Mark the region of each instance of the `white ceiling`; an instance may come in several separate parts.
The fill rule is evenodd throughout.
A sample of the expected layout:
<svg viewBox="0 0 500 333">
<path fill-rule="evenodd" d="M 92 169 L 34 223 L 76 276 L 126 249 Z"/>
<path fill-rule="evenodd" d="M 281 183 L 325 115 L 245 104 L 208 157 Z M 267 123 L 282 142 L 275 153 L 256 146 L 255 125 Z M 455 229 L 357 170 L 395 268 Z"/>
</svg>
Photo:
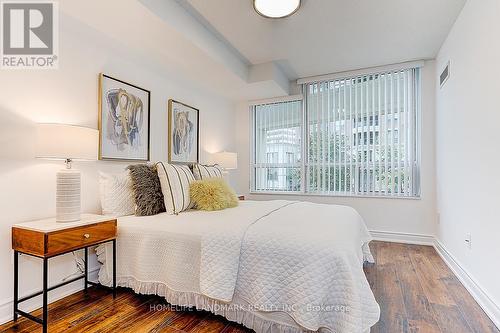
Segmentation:
<svg viewBox="0 0 500 333">
<path fill-rule="evenodd" d="M 65 0 L 60 2 L 61 18 L 61 29 L 68 29 L 69 21 L 75 20 L 110 38 L 125 50 L 124 57 L 136 59 L 141 65 L 167 77 L 173 78 L 181 84 L 192 87 L 197 90 L 203 90 L 233 100 L 241 100 L 255 98 L 251 95 L 246 97 L 248 84 L 246 78 L 248 70 L 248 64 L 237 63 L 230 67 L 231 59 L 235 55 L 223 45 L 216 50 L 216 39 L 188 13 L 173 0 L 157 0 L 153 3 L 165 6 L 153 11 L 140 1 L 134 0 Z M 194 34 L 201 36 L 197 40 L 191 36 Z M 118 13 L 112 16 L 108 13 Z"/>
<path fill-rule="evenodd" d="M 277 20 L 263 18 L 254 12 L 251 0 L 177 0 L 180 4 L 195 16 L 202 16 L 202 23 L 222 38 L 243 57 L 242 61 L 246 61 L 255 64 L 274 62 L 278 64 L 289 79 L 311 76 L 421 59 L 434 59 L 466 1 L 467 0 L 302 0 L 302 5 L 299 11 L 291 17 Z"/>
<path fill-rule="evenodd" d="M 198 87 L 234 101 L 251 100 L 294 94 L 293 83 L 297 78 L 408 61 L 434 58 L 447 35 L 466 0 L 304 0 L 299 11 L 289 18 L 276 20 L 265 19 L 254 12 L 251 0 L 65 0 L 60 4 L 63 17 L 73 18 L 106 35 L 134 55 L 144 63 L 167 76 L 175 76 Z M 119 15 L 109 16 L 117 7 Z"/>
</svg>

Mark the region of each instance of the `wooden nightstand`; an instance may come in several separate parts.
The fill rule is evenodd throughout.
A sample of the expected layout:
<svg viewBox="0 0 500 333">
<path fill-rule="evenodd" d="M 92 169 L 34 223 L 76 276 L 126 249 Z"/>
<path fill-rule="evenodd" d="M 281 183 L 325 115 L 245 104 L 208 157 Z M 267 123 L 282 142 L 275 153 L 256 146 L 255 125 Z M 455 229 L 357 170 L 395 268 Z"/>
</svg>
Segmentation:
<svg viewBox="0 0 500 333">
<path fill-rule="evenodd" d="M 115 218 L 107 216 L 88 214 L 82 214 L 80 221 L 65 223 L 57 223 L 54 218 L 28 222 L 12 225 L 12 246 L 14 253 L 14 322 L 20 315 L 43 325 L 43 333 L 47 333 L 48 325 L 48 292 L 62 286 L 84 278 L 84 288 L 87 289 L 88 285 L 97 285 L 98 283 L 88 281 L 88 247 L 111 241 L 113 242 L 113 297 L 116 297 L 116 248 L 117 222 Z M 52 286 L 48 287 L 48 259 L 57 256 L 81 249 L 85 250 L 85 274 Z M 43 259 L 43 286 L 41 291 L 19 298 L 18 291 L 19 284 L 18 279 L 19 253 Z M 43 310 L 41 319 L 19 309 L 18 304 L 39 295 L 43 295 Z"/>
<path fill-rule="evenodd" d="M 243 201 L 245 200 L 245 196 L 243 195 L 238 195 L 238 200 Z"/>
</svg>

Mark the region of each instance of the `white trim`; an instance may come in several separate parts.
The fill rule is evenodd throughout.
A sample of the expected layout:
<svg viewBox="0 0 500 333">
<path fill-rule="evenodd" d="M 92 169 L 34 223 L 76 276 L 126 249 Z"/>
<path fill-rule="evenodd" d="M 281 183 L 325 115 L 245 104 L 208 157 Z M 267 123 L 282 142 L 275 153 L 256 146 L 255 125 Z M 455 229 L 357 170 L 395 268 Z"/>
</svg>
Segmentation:
<svg viewBox="0 0 500 333">
<path fill-rule="evenodd" d="M 433 236 L 420 234 L 371 230 L 370 232 L 374 240 L 400 243 L 433 246 L 442 259 L 468 291 L 474 299 L 485 312 L 488 317 L 492 320 L 496 327 L 500 329 L 500 307 L 493 301 L 479 284 L 463 267 L 457 260 L 445 247 L 442 243 Z M 55 290 L 48 296 L 51 303 L 72 294 L 82 290 L 81 282 L 78 281 Z M 0 325 L 12 320 L 12 315 L 13 299 L 8 299 L 0 304 Z M 23 303 L 25 309 L 30 312 L 40 307 L 38 303 L 31 300 Z M 97 280 L 99 266 L 89 271 L 89 280 Z"/>
<path fill-rule="evenodd" d="M 303 78 L 297 80 L 298 85 L 318 82 L 325 81 L 335 80 L 358 76 L 372 74 L 387 72 L 398 70 L 403 70 L 415 68 L 419 68 L 424 66 L 424 60 L 420 60 L 418 61 L 414 61 L 375 67 L 365 68 L 351 71 L 347 71 L 316 76 L 312 76 Z"/>
<path fill-rule="evenodd" d="M 249 193 L 251 195 L 268 195 L 293 196 L 316 197 L 341 198 L 357 198 L 374 199 L 409 200 L 421 200 L 424 198 L 420 195 L 416 196 L 399 196 L 377 195 L 348 194 L 338 193 L 318 193 L 304 192 L 282 191 L 262 191 L 250 190 Z"/>
<path fill-rule="evenodd" d="M 248 104 L 250 106 L 262 105 L 267 104 L 271 104 L 283 102 L 301 101 L 304 99 L 303 98 L 302 94 L 295 94 L 297 95 L 292 95 L 277 97 L 269 98 L 265 99 L 253 100 L 249 101 Z"/>
<path fill-rule="evenodd" d="M 372 230 L 370 232 L 374 240 L 410 244 L 424 245 L 433 246 L 438 254 L 474 299 L 496 326 L 500 330 L 500 308 L 488 295 L 477 281 L 446 248 L 440 241 L 433 236 L 427 235 L 407 233 L 398 232 L 378 231 Z"/>
<path fill-rule="evenodd" d="M 49 303 L 51 303 L 75 293 L 83 290 L 83 280 L 80 280 L 61 287 L 49 292 Z M 0 302 L 0 325 L 8 322 L 13 319 L 13 298 L 8 298 Z M 20 304 L 20 308 L 27 312 L 31 312 L 41 307 L 41 301 L 40 296 L 34 298 L 21 303 Z M 95 267 L 97 268 L 89 269 L 89 280 L 94 281 L 98 279 L 98 272 L 100 267 Z M 32 290 L 24 294 L 27 295 L 35 292 L 39 290 Z M 20 295 L 21 297 L 25 295 Z"/>
<path fill-rule="evenodd" d="M 446 264 L 452 271 L 459 280 L 487 315 L 500 330 L 500 307 L 493 301 L 479 284 L 472 276 L 445 247 L 439 240 L 435 239 L 434 246 L 437 252 Z"/>
<path fill-rule="evenodd" d="M 254 108 L 255 110 L 255 106 L 248 106 L 249 112 L 249 122 L 250 126 L 249 135 L 249 140 L 250 146 L 248 160 L 251 163 L 255 161 L 255 152 L 256 150 L 255 145 L 256 147 L 255 140 L 256 140 L 255 135 L 255 121 L 256 123 Z M 248 188 L 250 191 L 253 187 L 254 182 L 255 184 L 255 171 L 251 166 L 248 170 L 249 174 L 249 181 Z"/>
<path fill-rule="evenodd" d="M 390 242 L 410 244 L 421 245 L 433 246 L 435 240 L 434 236 L 428 235 L 408 233 L 398 232 L 381 231 L 371 230 L 370 232 L 374 240 Z"/>
</svg>

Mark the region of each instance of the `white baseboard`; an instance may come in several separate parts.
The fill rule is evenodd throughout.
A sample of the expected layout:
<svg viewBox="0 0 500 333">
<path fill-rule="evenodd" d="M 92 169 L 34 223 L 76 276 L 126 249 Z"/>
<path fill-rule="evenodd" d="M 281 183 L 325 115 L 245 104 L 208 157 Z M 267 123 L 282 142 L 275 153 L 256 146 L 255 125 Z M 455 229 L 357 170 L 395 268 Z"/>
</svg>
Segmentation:
<svg viewBox="0 0 500 333">
<path fill-rule="evenodd" d="M 446 248 L 442 243 L 433 236 L 427 235 L 405 233 L 378 231 L 370 231 L 374 240 L 410 244 L 424 245 L 433 246 L 437 252 L 446 264 L 457 277 L 467 290 L 496 326 L 496 327 L 500 329 L 500 307 L 492 300 L 478 283 L 463 267 L 458 261 Z"/>
<path fill-rule="evenodd" d="M 427 235 L 404 233 L 380 231 L 370 231 L 374 240 L 409 244 L 426 245 L 433 246 L 446 264 L 452 271 L 496 326 L 500 329 L 500 307 L 486 294 L 484 290 L 468 272 L 463 267 L 450 252 L 446 249 L 442 243 L 433 236 Z M 52 291 L 49 295 L 49 301 L 53 302 L 83 289 L 81 281 L 77 281 Z M 13 300 L 11 299 L 0 304 L 0 325 L 11 320 L 12 320 L 13 310 Z M 23 309 L 29 312 L 41 307 L 40 306 L 39 297 L 22 303 Z M 89 271 L 89 279 L 93 280 L 97 279 L 98 267 Z"/>
<path fill-rule="evenodd" d="M 49 292 L 49 303 L 56 301 L 79 291 L 83 290 L 83 280 L 80 280 L 61 287 Z M 11 321 L 13 318 L 13 298 L 0 302 L 0 324 L 2 324 Z M 35 310 L 41 307 L 41 296 L 39 296 L 21 303 L 19 307 L 26 312 L 30 312 Z M 98 276 L 99 267 L 93 269 L 89 269 L 89 280 L 96 281 Z M 25 294 L 30 294 L 37 291 L 34 290 Z"/>
<path fill-rule="evenodd" d="M 380 231 L 372 230 L 370 232 L 374 240 L 390 242 L 402 243 L 409 244 L 423 245 L 434 246 L 434 236 L 418 234 L 395 232 Z"/>
<path fill-rule="evenodd" d="M 435 243 L 434 246 L 439 255 L 456 276 L 484 311 L 497 327 L 500 329 L 500 307 L 492 300 L 478 283 L 463 267 L 449 251 L 444 246 L 439 240 L 435 239 Z"/>
</svg>

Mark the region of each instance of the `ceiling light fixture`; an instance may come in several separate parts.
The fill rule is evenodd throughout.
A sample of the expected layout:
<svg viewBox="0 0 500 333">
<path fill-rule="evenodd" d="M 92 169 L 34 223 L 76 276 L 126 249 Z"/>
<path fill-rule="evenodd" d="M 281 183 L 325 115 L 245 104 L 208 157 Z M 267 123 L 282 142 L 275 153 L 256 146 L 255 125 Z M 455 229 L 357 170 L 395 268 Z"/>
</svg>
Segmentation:
<svg viewBox="0 0 500 333">
<path fill-rule="evenodd" d="M 290 16 L 296 12 L 299 8 L 302 0 L 253 0 L 253 5 L 256 12 L 260 15 L 267 18 L 284 18 Z"/>
</svg>

